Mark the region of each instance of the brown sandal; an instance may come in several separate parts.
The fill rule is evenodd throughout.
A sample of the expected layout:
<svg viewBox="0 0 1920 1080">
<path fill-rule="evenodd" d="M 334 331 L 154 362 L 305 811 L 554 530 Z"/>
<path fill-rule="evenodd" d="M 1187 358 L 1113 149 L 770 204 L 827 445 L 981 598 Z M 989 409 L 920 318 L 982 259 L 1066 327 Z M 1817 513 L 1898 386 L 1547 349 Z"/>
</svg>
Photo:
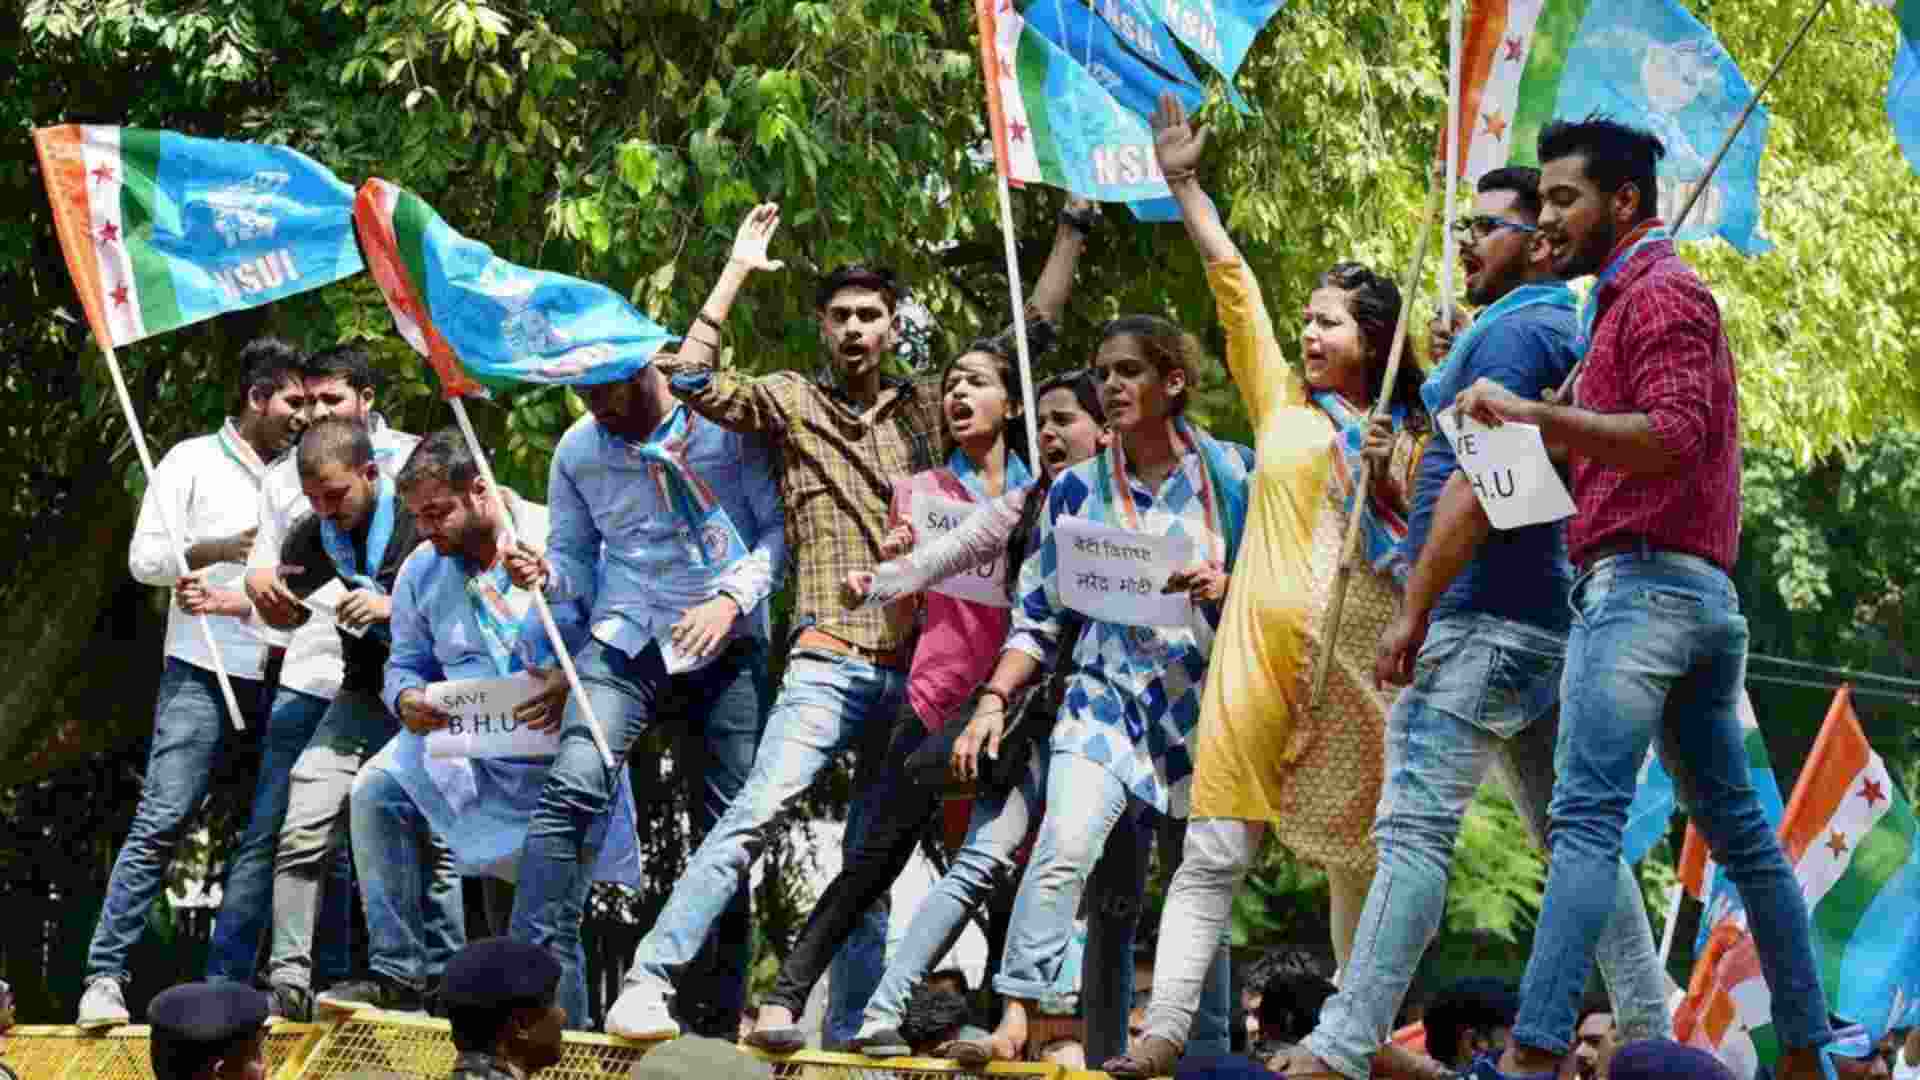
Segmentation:
<svg viewBox="0 0 1920 1080">
<path fill-rule="evenodd" d="M 951 1040 L 936 1047 L 932 1054 L 937 1058 L 951 1059 L 967 1070 L 980 1070 L 995 1062 L 1016 1062 L 1020 1059 L 1019 1047 L 1012 1047 L 1006 1056 L 1000 1055 L 1001 1044 L 999 1035 L 990 1035 L 987 1039 Z"/>
<path fill-rule="evenodd" d="M 1140 1038 L 1128 1052 L 1105 1062 L 1102 1068 L 1109 1076 L 1126 1080 L 1150 1080 L 1150 1078 L 1172 1076 L 1183 1049 L 1170 1040 L 1156 1035 L 1147 1035 Z"/>
</svg>

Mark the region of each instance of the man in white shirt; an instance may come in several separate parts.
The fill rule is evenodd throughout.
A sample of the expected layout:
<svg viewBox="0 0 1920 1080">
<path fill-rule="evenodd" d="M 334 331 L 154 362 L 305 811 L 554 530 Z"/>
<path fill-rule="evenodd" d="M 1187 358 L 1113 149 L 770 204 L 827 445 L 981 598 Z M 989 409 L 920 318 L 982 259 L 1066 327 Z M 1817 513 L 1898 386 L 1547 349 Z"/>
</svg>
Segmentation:
<svg viewBox="0 0 1920 1080">
<path fill-rule="evenodd" d="M 262 758 L 249 824 L 231 857 L 208 951 L 207 978 L 252 982 L 271 909 L 275 849 L 288 806 L 291 770 L 341 686 L 343 667 L 340 639 L 329 621 L 314 619 L 289 634 L 271 630 L 268 621 L 291 621 L 298 604 L 277 571 L 281 547 L 295 522 L 312 512 L 302 489 L 295 455 L 289 453 L 269 469 L 258 500 L 258 529 L 246 559 L 246 592 L 256 611 L 253 625 L 284 653 L 267 723 Z M 318 352 L 305 361 L 302 373 L 310 423 L 333 416 L 364 421 L 368 426 L 376 464 L 389 476 L 396 474 L 419 438 L 392 429 L 374 409 L 376 383 L 364 348 L 347 344 Z M 316 924 L 313 959 L 315 980 L 322 985 L 350 975 L 350 856 L 341 850 L 328 876 Z"/>
<path fill-rule="evenodd" d="M 173 589 L 151 747 L 141 798 L 128 836 L 117 857 L 87 957 L 87 983 L 76 1024 L 84 1028 L 102 1028 L 129 1022 L 124 996 L 127 955 L 143 933 L 148 908 L 164 886 L 166 870 L 185 823 L 204 796 L 217 754 L 232 725 L 196 616 L 205 615 L 250 730 L 263 723 L 265 646 L 243 626 L 250 605 L 237 587 L 255 534 L 260 494 L 270 463 L 287 449 L 308 422 L 300 353 L 282 341 L 263 337 L 241 350 L 242 381 L 239 408 L 216 432 L 182 441 L 164 456 L 150 477 L 129 551 L 129 570 L 140 583 Z M 180 575 L 168 524 L 178 530 L 192 574 Z"/>
</svg>

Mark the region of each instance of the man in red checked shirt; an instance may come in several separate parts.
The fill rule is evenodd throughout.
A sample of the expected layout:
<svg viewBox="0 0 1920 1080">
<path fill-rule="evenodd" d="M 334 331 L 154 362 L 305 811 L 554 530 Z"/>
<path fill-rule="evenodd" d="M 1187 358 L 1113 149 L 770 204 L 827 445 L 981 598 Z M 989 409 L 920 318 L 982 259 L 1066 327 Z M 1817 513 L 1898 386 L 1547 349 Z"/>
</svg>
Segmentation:
<svg viewBox="0 0 1920 1080">
<path fill-rule="evenodd" d="M 1498 1063 L 1476 1062 L 1475 1077 L 1551 1076 L 1567 1054 L 1600 932 L 1612 910 L 1611 887 L 1642 760 L 1655 739 L 1696 823 L 1739 890 L 1751 920 L 1783 1053 L 1775 1072 L 1783 1080 L 1820 1077 L 1819 1047 L 1832 1040 L 1801 890 L 1751 787 L 1736 708 L 1743 686 L 1748 629 L 1729 575 L 1738 551 L 1741 459 L 1734 366 L 1716 303 L 1706 285 L 1676 254 L 1668 231 L 1655 215 L 1659 140 L 1645 132 L 1598 117 L 1549 125 L 1540 135 L 1542 231 L 1552 246 L 1555 273 L 1564 278 L 1598 275 L 1582 314 L 1587 352 L 1570 405 L 1527 401 L 1482 378 L 1457 398 L 1458 412 L 1494 426 L 1507 419 L 1538 425 L 1546 441 L 1570 456 L 1577 512 L 1567 538 L 1577 574 L 1563 682 L 1558 774 L 1551 806 L 1551 861 L 1547 888 L 1510 1045 Z"/>
</svg>

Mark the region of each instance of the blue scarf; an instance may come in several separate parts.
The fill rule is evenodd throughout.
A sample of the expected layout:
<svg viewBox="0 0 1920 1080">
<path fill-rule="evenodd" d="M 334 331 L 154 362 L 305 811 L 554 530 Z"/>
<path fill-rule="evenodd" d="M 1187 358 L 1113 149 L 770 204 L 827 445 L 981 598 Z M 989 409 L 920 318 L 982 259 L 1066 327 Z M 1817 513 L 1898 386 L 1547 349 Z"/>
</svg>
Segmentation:
<svg viewBox="0 0 1920 1080">
<path fill-rule="evenodd" d="M 1577 302 L 1574 293 L 1564 282 L 1520 285 L 1488 307 L 1454 342 L 1448 353 L 1429 375 L 1421 387 L 1421 398 L 1431 415 L 1451 405 L 1455 398 L 1468 387 L 1463 375 L 1464 360 L 1485 333 L 1499 319 L 1529 306 L 1544 305 L 1568 311 L 1575 310 Z"/>
<path fill-rule="evenodd" d="M 1361 513 L 1361 536 L 1368 565 L 1403 587 L 1411 571 L 1410 559 L 1401 547 L 1408 531 L 1408 520 L 1388 508 L 1376 485 Z M 1338 455 L 1345 511 L 1351 517 L 1356 511 L 1356 503 L 1364 461 L 1362 453 L 1368 425 L 1368 411 L 1355 409 L 1336 391 L 1320 391 L 1313 394 L 1313 400 L 1335 425 L 1336 433 L 1333 444 Z M 1395 404 L 1388 409 L 1396 432 L 1405 430 L 1409 411 L 1405 404 Z"/>
<path fill-rule="evenodd" d="M 963 450 L 955 449 L 948 459 L 947 468 L 977 501 L 987 501 L 990 497 L 987 493 L 977 468 Z M 1003 490 L 1010 491 L 1030 485 L 1034 481 L 1024 459 L 1010 451 L 1006 455 Z"/>
<path fill-rule="evenodd" d="M 1170 421 L 1176 447 L 1189 445 L 1200 457 L 1204 490 L 1199 497 L 1208 500 L 1209 521 L 1223 537 L 1226 549 L 1226 569 L 1230 572 L 1235 562 L 1245 523 L 1248 496 L 1244 473 L 1235 480 L 1230 464 L 1239 458 L 1236 452 L 1181 416 Z M 1137 529 L 1131 494 L 1124 481 L 1129 472 L 1120 440 L 1116 438 L 1094 458 L 1096 481 L 1096 514 L 1107 517 L 1110 524 Z M 1195 551 L 1195 559 L 1210 558 L 1209 552 Z"/>
<path fill-rule="evenodd" d="M 386 549 L 392 537 L 397 503 L 392 479 L 383 472 L 377 476 L 374 506 L 367 536 L 368 561 L 365 567 L 361 565 L 350 534 L 341 530 L 329 519 L 320 520 L 320 539 L 340 578 L 353 588 L 369 590 L 380 596 L 387 594 L 375 578 L 383 561 Z M 390 640 L 390 630 L 385 624 L 377 624 L 369 629 L 383 640 Z"/>
<path fill-rule="evenodd" d="M 723 567 L 731 565 L 748 552 L 738 530 L 706 480 L 691 468 L 688 457 L 695 416 L 685 405 L 679 405 L 654 437 L 634 448 L 640 457 L 650 463 L 650 470 L 663 498 L 674 508 L 688 528 L 693 539 L 692 554 L 706 566 Z"/>
<path fill-rule="evenodd" d="M 1671 240 L 1671 230 L 1654 218 L 1651 224 L 1640 238 L 1614 258 L 1601 270 L 1580 309 L 1581 334 L 1575 343 L 1576 356 L 1584 358 L 1591 344 L 1593 330 L 1597 321 L 1600 294 L 1640 250 L 1654 242 Z"/>
<path fill-rule="evenodd" d="M 482 639 L 486 645 L 497 675 L 505 677 L 524 667 L 517 651 L 527 619 L 512 612 L 510 604 L 515 587 L 502 562 L 491 569 L 467 576 L 466 591 Z M 511 505 L 502 494 L 502 509 L 512 519 Z"/>
</svg>

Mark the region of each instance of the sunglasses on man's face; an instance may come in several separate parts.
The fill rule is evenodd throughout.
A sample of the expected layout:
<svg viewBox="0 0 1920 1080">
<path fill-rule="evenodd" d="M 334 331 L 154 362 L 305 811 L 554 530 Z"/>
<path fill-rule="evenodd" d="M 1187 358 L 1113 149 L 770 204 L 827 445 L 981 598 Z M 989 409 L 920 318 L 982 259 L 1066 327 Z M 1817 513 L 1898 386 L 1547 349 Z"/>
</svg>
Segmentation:
<svg viewBox="0 0 1920 1080">
<path fill-rule="evenodd" d="M 1478 243 L 1505 229 L 1511 229 L 1529 234 L 1538 232 L 1537 226 L 1505 219 L 1492 215 L 1480 215 L 1472 217 L 1459 219 L 1454 222 L 1454 233 L 1459 240 Z"/>
</svg>

